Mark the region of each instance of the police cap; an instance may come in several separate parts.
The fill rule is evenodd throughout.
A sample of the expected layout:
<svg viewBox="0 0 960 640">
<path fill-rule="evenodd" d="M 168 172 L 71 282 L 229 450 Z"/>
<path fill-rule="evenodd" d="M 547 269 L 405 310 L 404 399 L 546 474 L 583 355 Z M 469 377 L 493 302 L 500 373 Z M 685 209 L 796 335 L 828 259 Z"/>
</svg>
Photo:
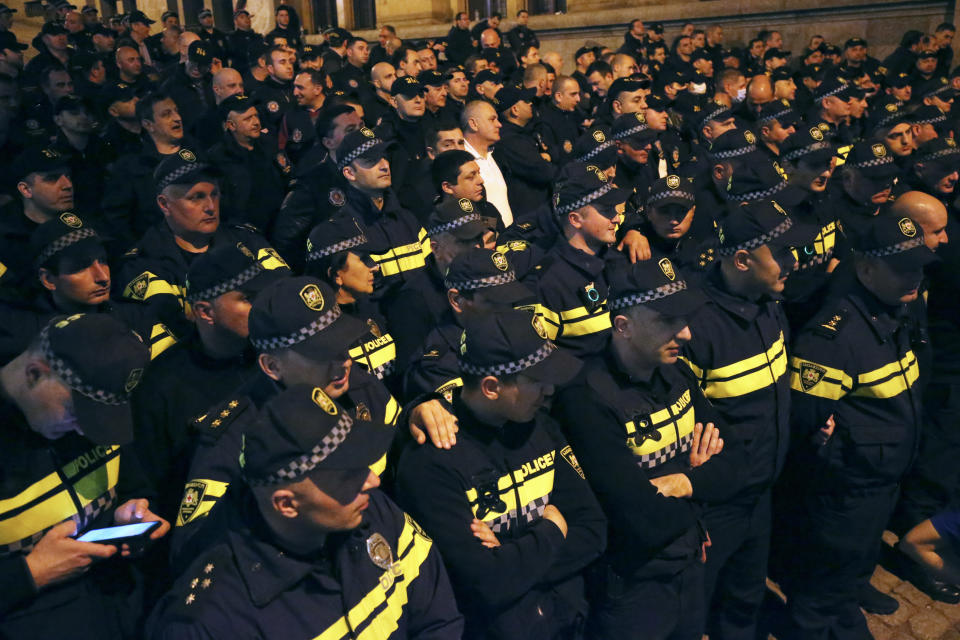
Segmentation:
<svg viewBox="0 0 960 640">
<path fill-rule="evenodd" d="M 943 137 L 937 137 L 920 145 L 911 157 L 911 161 L 914 166 L 922 163 L 930 176 L 941 178 L 958 170 L 960 166 L 960 149 L 953 138 Z"/>
<path fill-rule="evenodd" d="M 701 48 L 697 48 L 692 52 L 690 62 L 695 62 L 699 60 L 713 60 L 711 53 L 704 48 L 700 47 Z"/>
<path fill-rule="evenodd" d="M 818 101 L 831 96 L 835 96 L 842 100 L 849 99 L 851 92 L 855 87 L 844 78 L 837 76 L 824 79 L 818 87 L 813 91 L 814 100 Z"/>
<path fill-rule="evenodd" d="M 433 69 L 421 71 L 416 78 L 420 84 L 424 86 L 439 87 L 443 86 L 446 81 L 444 75 L 438 71 Z"/>
<path fill-rule="evenodd" d="M 54 106 L 54 116 L 64 112 L 77 113 L 85 112 L 89 114 L 95 114 L 95 109 L 88 99 L 74 95 L 68 95 L 62 97 L 57 100 Z"/>
<path fill-rule="evenodd" d="M 221 173 L 219 169 L 199 159 L 196 153 L 186 148 L 182 148 L 177 152 L 167 156 L 158 164 L 153 173 L 154 184 L 158 195 L 167 187 L 175 184 L 186 185 L 194 185 L 204 177 L 213 178 L 219 177 Z"/>
<path fill-rule="evenodd" d="M 855 249 L 858 254 L 863 256 L 882 259 L 897 271 L 908 271 L 920 269 L 925 265 L 936 260 L 936 255 L 924 244 L 924 233 L 922 227 L 909 217 L 899 217 L 887 215 L 877 215 L 863 221 L 863 225 L 855 237 Z"/>
<path fill-rule="evenodd" d="M 28 49 L 28 45 L 18 42 L 15 35 L 9 31 L 0 32 L 0 51 L 8 50 L 21 51 Z"/>
<path fill-rule="evenodd" d="M 756 137 L 750 129 L 732 129 L 723 133 L 712 141 L 707 153 L 713 160 L 718 161 L 740 158 L 757 152 Z"/>
<path fill-rule="evenodd" d="M 770 76 L 772 82 L 783 81 L 791 80 L 793 77 L 790 70 L 787 67 L 783 66 L 775 69 L 771 72 Z"/>
<path fill-rule="evenodd" d="M 590 53 L 594 53 L 594 49 L 591 47 L 583 46 L 576 50 L 574 57 L 575 61 L 585 54 Z"/>
<path fill-rule="evenodd" d="M 98 9 L 95 7 L 90 5 L 86 5 L 80 10 L 81 14 L 98 14 Z"/>
<path fill-rule="evenodd" d="M 709 122 L 722 122 L 728 120 L 733 117 L 733 113 L 731 109 L 725 105 L 715 102 L 709 101 L 699 105 L 700 110 L 692 112 L 690 120 L 692 124 L 698 128 L 701 128 Z"/>
<path fill-rule="evenodd" d="M 177 11 L 166 10 L 161 15 L 161 21 L 164 21 L 171 17 L 175 17 L 179 19 L 179 15 Z"/>
<path fill-rule="evenodd" d="M 894 161 L 893 155 L 882 142 L 861 141 L 854 144 L 846 157 L 844 166 L 858 170 L 863 176 L 873 180 L 887 180 L 896 177 L 900 171 Z"/>
<path fill-rule="evenodd" d="M 791 102 L 785 99 L 779 99 L 765 103 L 758 108 L 757 125 L 760 126 L 775 120 L 783 127 L 796 126 L 802 119 L 800 115 L 794 108 Z"/>
<path fill-rule="evenodd" d="M 199 301 L 211 301 L 228 292 L 239 291 L 245 294 L 251 299 L 259 292 L 280 278 L 289 275 L 289 269 L 282 267 L 275 269 L 265 269 L 257 260 L 252 250 L 241 243 L 219 245 L 201 254 L 191 264 L 186 278 L 187 300 L 191 305 Z"/>
<path fill-rule="evenodd" d="M 70 171 L 67 158 L 54 148 L 38 146 L 30 146 L 15 159 L 11 168 L 11 177 L 16 180 L 20 180 L 33 173 L 51 173 L 56 172 L 69 175 Z"/>
<path fill-rule="evenodd" d="M 578 138 L 574 144 L 573 153 L 575 159 L 581 162 L 592 162 L 604 169 L 617 163 L 617 149 L 611 132 L 600 126 L 594 125 Z"/>
<path fill-rule="evenodd" d="M 721 256 L 730 256 L 741 250 L 751 251 L 765 245 L 770 246 L 772 250 L 790 247 L 806 246 L 815 238 L 818 230 L 814 225 L 804 224 L 789 216 L 787 212 L 776 200 L 764 199 L 753 202 L 744 203 L 730 211 L 720 226 L 719 233 L 721 244 L 719 251 Z"/>
<path fill-rule="evenodd" d="M 667 112 L 670 102 L 660 93 L 652 93 L 646 97 L 646 101 L 647 109 L 659 112 Z"/>
<path fill-rule="evenodd" d="M 496 220 L 482 214 L 471 200 L 464 198 L 448 197 L 439 203 L 432 211 L 427 222 L 427 233 L 431 237 L 441 233 L 449 233 L 460 240 L 472 240 L 480 238 L 485 232 L 496 229 Z"/>
<path fill-rule="evenodd" d="M 505 87 L 496 93 L 496 109 L 499 113 L 503 113 L 519 102 L 527 102 L 532 104 L 536 97 L 536 89 L 516 88 L 518 87 Z"/>
<path fill-rule="evenodd" d="M 150 360 L 149 350 L 137 334 L 111 315 L 105 313 L 75 314 L 67 318 L 55 318 L 40 332 L 39 345 L 45 361 L 71 391 L 74 410 L 79 426 L 85 437 L 97 444 L 104 445 L 128 444 L 133 438 L 132 416 L 129 401 L 130 394 L 137 385 Z"/>
<path fill-rule="evenodd" d="M 788 137 L 780 146 L 780 159 L 795 163 L 802 162 L 808 166 L 819 167 L 827 167 L 835 155 L 835 148 L 819 127 L 802 127 Z"/>
<path fill-rule="evenodd" d="M 132 100 L 137 97 L 137 92 L 135 86 L 122 82 L 115 82 L 113 83 L 107 83 L 105 87 L 100 91 L 98 97 L 102 110 L 105 111 L 112 105 L 118 102 L 124 103 Z"/>
<path fill-rule="evenodd" d="M 371 472 L 370 467 L 383 458 L 394 437 L 394 428 L 365 420 L 353 419 L 320 388 L 309 385 L 292 385 L 266 402 L 261 413 L 244 437 L 241 461 L 243 478 L 251 486 L 271 486 L 296 482 L 308 477 L 323 491 L 342 504 L 348 504 L 356 498 Z"/>
<path fill-rule="evenodd" d="M 419 83 L 415 77 L 409 76 L 404 76 L 395 80 L 391 88 L 391 96 L 401 95 L 408 99 L 423 95 L 424 91 L 423 86 Z"/>
<path fill-rule="evenodd" d="M 844 46 L 844 50 L 857 46 L 867 47 L 868 45 L 867 41 L 860 37 L 852 37 L 845 42 Z"/>
<path fill-rule="evenodd" d="M 871 133 L 883 128 L 892 127 L 898 124 L 909 120 L 910 116 L 904 109 L 902 103 L 893 96 L 886 96 L 873 105 L 866 120 L 865 127 L 867 133 Z"/>
<path fill-rule="evenodd" d="M 896 74 L 889 74 L 885 80 L 888 86 L 896 88 L 903 88 L 911 85 L 912 80 L 910 74 L 901 72 Z"/>
<path fill-rule="evenodd" d="M 560 385 L 570 382 L 580 371 L 582 363 L 579 359 L 565 352 L 548 339 L 543 319 L 524 311 L 508 310 L 485 314 L 479 318 L 466 319 L 459 357 L 461 371 L 478 377 L 489 376 L 502 377 L 520 374 L 541 382 Z"/>
<path fill-rule="evenodd" d="M 344 138 L 338 150 L 338 156 L 337 165 L 340 170 L 357 160 L 364 160 L 374 162 L 378 161 L 385 156 L 388 146 L 384 141 L 377 137 L 371 129 L 364 127 L 348 133 Z"/>
<path fill-rule="evenodd" d="M 933 105 L 921 105 L 912 112 L 911 117 L 912 122 L 918 124 L 927 124 L 938 125 L 947 121 L 947 116 L 937 107 Z"/>
<path fill-rule="evenodd" d="M 646 201 L 646 208 L 663 206 L 669 204 L 679 204 L 691 209 L 696 203 L 696 196 L 692 178 L 687 178 L 676 175 L 669 175 L 655 181 L 651 186 Z"/>
<path fill-rule="evenodd" d="M 614 122 L 611 132 L 613 139 L 629 143 L 633 146 L 642 147 L 652 143 L 656 140 L 657 132 L 649 128 L 644 117 L 643 113 L 638 112 L 620 115 Z"/>
<path fill-rule="evenodd" d="M 56 21 L 52 21 L 43 24 L 40 33 L 42 35 L 63 35 L 68 34 L 68 31 L 61 22 Z"/>
<path fill-rule="evenodd" d="M 85 226 L 81 218 L 70 211 L 61 213 L 56 217 L 42 224 L 34 230 L 30 240 L 31 251 L 35 257 L 35 263 L 38 267 L 48 265 L 53 258 L 67 255 L 78 258 L 104 254 L 104 247 L 101 239 L 93 228 Z"/>
<path fill-rule="evenodd" d="M 445 275 L 444 282 L 446 289 L 456 289 L 461 293 L 488 289 L 492 297 L 501 303 L 510 304 L 532 301 L 535 295 L 527 286 L 518 281 L 515 271 L 510 264 L 505 253 L 484 248 L 472 248 L 453 257 Z"/>
<path fill-rule="evenodd" d="M 208 42 L 201 40 L 197 40 L 189 44 L 188 53 L 188 60 L 192 63 L 198 66 L 206 66 L 212 63 L 213 55 Z"/>
<path fill-rule="evenodd" d="M 919 99 L 936 96 L 943 100 L 948 101 L 954 98 L 956 92 L 947 78 L 942 76 L 938 76 L 917 84 L 913 88 L 913 99 Z"/>
<path fill-rule="evenodd" d="M 326 271 L 335 256 L 346 251 L 352 251 L 365 259 L 367 252 L 365 248 L 367 238 L 352 216 L 336 216 L 317 225 L 311 230 L 307 242 L 306 273 L 325 279 L 327 275 Z"/>
<path fill-rule="evenodd" d="M 628 196 L 627 192 L 617 187 L 597 165 L 572 161 L 562 167 L 554 184 L 554 211 L 560 217 L 588 205 L 595 207 L 605 217 L 612 219 L 618 215 L 619 206 L 625 202 Z"/>
<path fill-rule="evenodd" d="M 923 50 L 918 54 L 918 59 L 924 59 L 937 58 L 938 54 L 936 50 L 929 49 Z"/>
<path fill-rule="evenodd" d="M 269 352 L 290 349 L 314 361 L 327 361 L 345 355 L 352 343 L 369 331 L 367 325 L 354 317 L 343 313 L 336 301 L 336 294 L 330 286 L 316 278 L 308 277 L 292 277 L 279 280 L 259 293 L 253 301 L 248 321 L 251 344 L 260 352 Z"/>
<path fill-rule="evenodd" d="M 638 305 L 643 305 L 667 316 L 676 317 L 688 316 L 701 307 L 707 300 L 698 288 L 690 288 L 671 260 L 661 254 L 656 253 L 649 259 L 630 264 L 625 259 L 619 267 L 610 271 L 609 307 L 612 315 Z"/>
<path fill-rule="evenodd" d="M 155 21 L 151 19 L 143 12 L 138 10 L 135 10 L 130 13 L 128 17 L 128 21 L 130 24 L 137 23 L 141 23 L 146 25 L 150 25 L 155 23 Z"/>
<path fill-rule="evenodd" d="M 763 56 L 763 60 L 766 61 L 773 59 L 789 59 L 792 54 L 792 51 L 784 51 L 777 48 L 770 48 L 765 51 Z"/>
<path fill-rule="evenodd" d="M 501 74 L 488 69 L 485 69 L 478 72 L 474 78 L 474 85 L 480 84 L 484 82 L 491 82 L 495 84 L 503 84 L 503 78 Z"/>
<path fill-rule="evenodd" d="M 820 65 L 813 64 L 809 65 L 805 65 L 801 67 L 798 73 L 799 77 L 804 78 L 811 78 L 818 81 L 823 79 L 825 72 L 824 68 Z"/>
<path fill-rule="evenodd" d="M 240 94 L 226 97 L 217 107 L 221 120 L 226 121 L 231 113 L 244 113 L 256 104 L 250 97 Z"/>
</svg>

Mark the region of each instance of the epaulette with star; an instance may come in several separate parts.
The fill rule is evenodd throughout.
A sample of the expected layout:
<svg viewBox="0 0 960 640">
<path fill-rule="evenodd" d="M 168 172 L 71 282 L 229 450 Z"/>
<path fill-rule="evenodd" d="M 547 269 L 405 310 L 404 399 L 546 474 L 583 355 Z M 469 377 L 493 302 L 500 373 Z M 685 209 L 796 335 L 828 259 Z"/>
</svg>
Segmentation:
<svg viewBox="0 0 960 640">
<path fill-rule="evenodd" d="M 227 400 L 194 419 L 192 424 L 194 429 L 201 433 L 201 437 L 217 439 L 226 431 L 227 427 L 248 409 L 252 402 L 245 395 Z"/>
<path fill-rule="evenodd" d="M 847 309 L 839 309 L 826 314 L 823 314 L 816 319 L 812 328 L 813 333 L 822 337 L 833 340 L 839 334 L 846 323 L 847 317 Z"/>
</svg>

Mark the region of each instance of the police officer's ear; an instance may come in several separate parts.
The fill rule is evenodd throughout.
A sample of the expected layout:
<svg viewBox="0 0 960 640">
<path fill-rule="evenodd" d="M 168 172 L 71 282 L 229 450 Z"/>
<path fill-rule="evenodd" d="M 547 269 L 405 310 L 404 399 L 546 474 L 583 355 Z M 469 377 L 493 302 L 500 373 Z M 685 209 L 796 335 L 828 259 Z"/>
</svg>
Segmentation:
<svg viewBox="0 0 960 640">
<path fill-rule="evenodd" d="M 428 157 L 431 161 L 436 159 L 437 154 L 434 148 L 430 146 L 425 147 Z"/>
<path fill-rule="evenodd" d="M 38 278 L 43 287 L 49 291 L 55 291 L 57 288 L 55 281 L 53 279 L 55 275 L 45 268 L 41 267 L 38 271 Z"/>
<path fill-rule="evenodd" d="M 270 503 L 274 511 L 282 517 L 287 518 L 294 519 L 299 516 L 299 503 L 294 492 L 290 489 L 285 487 L 273 491 L 270 495 Z"/>
<path fill-rule="evenodd" d="M 732 257 L 732 263 L 737 270 L 743 272 L 750 271 L 753 259 L 749 251 L 740 248 Z"/>
<path fill-rule="evenodd" d="M 347 165 L 342 170 L 342 174 L 347 181 L 351 182 L 355 182 L 357 178 L 356 174 L 351 166 Z"/>
<path fill-rule="evenodd" d="M 719 185 L 725 184 L 728 178 L 726 165 L 723 163 L 718 163 L 713 166 L 712 173 L 714 181 Z M 707 131 L 708 127 L 704 127 L 703 132 Z"/>
<path fill-rule="evenodd" d="M 447 291 L 447 296 L 448 302 L 455 312 L 462 313 L 464 309 L 465 298 L 456 288 L 452 288 Z"/>
<path fill-rule="evenodd" d="M 441 189 L 444 193 L 449 194 L 454 194 L 454 187 L 451 183 L 447 181 L 443 181 L 441 184 Z"/>
<path fill-rule="evenodd" d="M 503 390 L 503 387 L 500 381 L 494 376 L 485 376 L 480 382 L 479 389 L 484 398 L 491 400 L 498 400 Z"/>
<path fill-rule="evenodd" d="M 611 107 L 612 111 L 618 115 L 622 115 L 622 102 L 618 99 L 614 99 L 611 103 Z"/>
<path fill-rule="evenodd" d="M 27 199 L 32 198 L 32 187 L 30 183 L 25 180 L 22 180 L 17 183 L 17 189 L 21 196 Z"/>
<path fill-rule="evenodd" d="M 164 215 L 168 214 L 170 209 L 169 204 L 169 199 L 165 194 L 161 193 L 157 195 L 156 200 L 158 206 L 161 210 Z"/>
<path fill-rule="evenodd" d="M 258 364 L 265 375 L 278 382 L 282 380 L 282 365 L 279 359 L 273 354 L 261 353 L 258 357 Z"/>
<path fill-rule="evenodd" d="M 771 131 L 771 127 L 768 125 L 762 125 L 759 131 L 761 139 L 768 139 L 770 135 Z"/>
<path fill-rule="evenodd" d="M 213 306 L 209 301 L 197 301 L 192 306 L 194 317 L 206 325 L 211 326 L 215 326 L 215 320 Z"/>
<path fill-rule="evenodd" d="M 630 338 L 632 334 L 632 322 L 626 315 L 618 315 L 613 318 L 613 327 L 616 333 L 617 334 L 625 338 Z"/>
</svg>

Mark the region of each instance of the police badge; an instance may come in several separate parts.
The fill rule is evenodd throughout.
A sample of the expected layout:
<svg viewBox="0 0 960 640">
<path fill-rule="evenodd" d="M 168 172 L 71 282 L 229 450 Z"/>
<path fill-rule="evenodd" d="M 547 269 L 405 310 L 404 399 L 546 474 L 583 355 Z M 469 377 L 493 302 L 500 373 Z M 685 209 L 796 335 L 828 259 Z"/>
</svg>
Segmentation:
<svg viewBox="0 0 960 640">
<path fill-rule="evenodd" d="M 491 260 L 496 268 L 501 271 L 507 271 L 509 265 L 506 258 L 504 254 L 499 252 L 494 252 L 491 256 Z"/>
<path fill-rule="evenodd" d="M 302 288 L 299 294 L 305 305 L 310 309 L 316 311 L 322 308 L 324 304 L 324 298 L 318 287 L 314 284 L 309 284 Z"/>
<path fill-rule="evenodd" d="M 380 533 L 374 533 L 367 539 L 366 543 L 368 555 L 373 563 L 386 572 L 379 578 L 380 586 L 386 591 L 392 587 L 396 577 L 402 575 L 402 569 L 398 564 L 394 564 L 392 550 L 385 538 Z"/>
<path fill-rule="evenodd" d="M 332 188 L 329 192 L 328 198 L 331 204 L 338 207 L 343 206 L 345 199 L 345 194 L 341 189 L 337 188 Z"/>
<path fill-rule="evenodd" d="M 658 263 L 661 270 L 667 278 L 671 281 L 675 280 L 676 275 L 675 271 L 671 262 L 668 258 L 662 258 Z"/>
<path fill-rule="evenodd" d="M 337 415 L 338 411 L 336 406 L 332 400 L 320 387 L 314 387 L 312 394 L 312 401 L 330 415 Z"/>
<path fill-rule="evenodd" d="M 917 230 L 913 220 L 907 217 L 905 217 L 899 220 L 898 225 L 903 235 L 913 238 L 912 237 L 916 236 Z"/>
<path fill-rule="evenodd" d="M 802 362 L 800 369 L 800 379 L 801 385 L 804 391 L 808 391 L 819 383 L 823 378 L 827 372 L 825 368 L 810 362 Z"/>
<path fill-rule="evenodd" d="M 277 113 L 280 109 L 279 105 L 277 101 L 269 101 L 267 104 L 267 109 L 272 113 Z"/>
<path fill-rule="evenodd" d="M 71 212 L 64 212 L 58 218 L 65 224 L 73 228 L 78 228 L 82 227 L 82 222 L 79 217 L 75 214 Z"/>
</svg>

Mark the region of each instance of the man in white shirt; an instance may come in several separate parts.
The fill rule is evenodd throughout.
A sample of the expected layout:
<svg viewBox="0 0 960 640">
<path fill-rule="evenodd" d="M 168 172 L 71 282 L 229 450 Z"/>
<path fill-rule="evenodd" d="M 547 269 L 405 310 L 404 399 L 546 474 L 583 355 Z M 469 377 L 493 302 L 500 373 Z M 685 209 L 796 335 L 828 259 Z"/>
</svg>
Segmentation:
<svg viewBox="0 0 960 640">
<path fill-rule="evenodd" d="M 495 205 L 501 216 L 504 227 L 509 227 L 513 222 L 513 215 L 509 204 L 505 179 L 493 156 L 491 146 L 500 140 L 500 129 L 502 125 L 494 108 L 489 102 L 478 100 L 466 104 L 461 119 L 465 142 L 465 149 L 476 158 L 485 187 L 487 201 Z"/>
</svg>

